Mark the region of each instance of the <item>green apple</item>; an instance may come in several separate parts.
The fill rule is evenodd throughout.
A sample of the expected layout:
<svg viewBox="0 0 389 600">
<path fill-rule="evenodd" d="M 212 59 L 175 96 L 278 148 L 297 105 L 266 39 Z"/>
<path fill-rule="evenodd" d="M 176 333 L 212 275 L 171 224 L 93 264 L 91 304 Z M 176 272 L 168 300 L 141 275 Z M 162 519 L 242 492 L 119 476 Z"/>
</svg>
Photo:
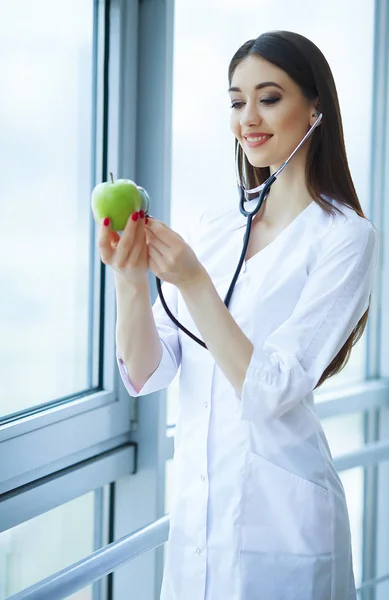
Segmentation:
<svg viewBox="0 0 389 600">
<path fill-rule="evenodd" d="M 91 198 L 92 211 L 99 225 L 106 216 L 111 220 L 111 227 L 113 231 L 123 231 L 130 215 L 136 211 L 140 211 L 145 204 L 145 199 L 143 195 L 143 189 L 138 187 L 131 179 L 119 179 L 114 182 L 112 174 L 110 172 L 111 182 L 102 182 L 94 187 Z"/>
</svg>

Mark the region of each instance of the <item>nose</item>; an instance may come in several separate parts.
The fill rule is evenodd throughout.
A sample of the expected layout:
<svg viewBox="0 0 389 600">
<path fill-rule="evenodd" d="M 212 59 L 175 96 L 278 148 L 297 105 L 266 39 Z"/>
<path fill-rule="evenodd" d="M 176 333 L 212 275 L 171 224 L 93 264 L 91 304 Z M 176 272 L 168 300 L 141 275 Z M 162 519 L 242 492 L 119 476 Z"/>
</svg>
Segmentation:
<svg viewBox="0 0 389 600">
<path fill-rule="evenodd" d="M 252 125 L 256 126 L 260 124 L 262 120 L 260 115 L 258 109 L 256 102 L 252 101 L 247 101 L 242 112 L 241 111 L 241 116 L 240 123 L 242 127 L 248 127 Z"/>
</svg>

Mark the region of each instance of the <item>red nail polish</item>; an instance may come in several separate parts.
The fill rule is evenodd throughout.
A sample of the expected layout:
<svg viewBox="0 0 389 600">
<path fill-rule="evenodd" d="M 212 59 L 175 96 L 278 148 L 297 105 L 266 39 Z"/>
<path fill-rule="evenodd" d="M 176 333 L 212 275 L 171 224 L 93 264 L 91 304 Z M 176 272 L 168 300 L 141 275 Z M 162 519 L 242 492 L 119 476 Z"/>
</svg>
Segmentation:
<svg viewBox="0 0 389 600">
<path fill-rule="evenodd" d="M 104 217 L 103 224 L 104 226 L 108 226 L 110 224 L 110 220 L 107 216 L 105 219 Z"/>
<path fill-rule="evenodd" d="M 134 212 L 131 217 L 133 221 L 137 221 L 139 217 L 139 212 Z"/>
<path fill-rule="evenodd" d="M 146 225 L 147 224 L 149 220 L 146 216 L 145 221 Z"/>
<path fill-rule="evenodd" d="M 144 218 L 145 216 L 145 214 L 143 210 L 140 210 L 139 212 L 140 218 Z"/>
</svg>

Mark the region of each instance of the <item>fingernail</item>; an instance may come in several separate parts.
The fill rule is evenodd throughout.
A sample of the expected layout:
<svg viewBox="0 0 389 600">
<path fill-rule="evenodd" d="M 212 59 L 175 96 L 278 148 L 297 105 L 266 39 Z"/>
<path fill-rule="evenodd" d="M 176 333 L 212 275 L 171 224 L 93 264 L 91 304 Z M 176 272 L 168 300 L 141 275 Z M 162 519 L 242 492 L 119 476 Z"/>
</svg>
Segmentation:
<svg viewBox="0 0 389 600">
<path fill-rule="evenodd" d="M 110 220 L 107 216 L 105 219 L 104 217 L 103 224 L 104 226 L 108 226 L 110 224 Z"/>
<path fill-rule="evenodd" d="M 131 217 L 133 221 L 137 221 L 139 217 L 139 212 L 134 212 Z"/>
<path fill-rule="evenodd" d="M 139 212 L 140 218 L 144 218 L 145 216 L 145 214 L 143 210 L 139 210 L 141 211 Z"/>
<path fill-rule="evenodd" d="M 146 225 L 147 224 L 149 220 L 146 216 L 145 221 Z"/>
</svg>

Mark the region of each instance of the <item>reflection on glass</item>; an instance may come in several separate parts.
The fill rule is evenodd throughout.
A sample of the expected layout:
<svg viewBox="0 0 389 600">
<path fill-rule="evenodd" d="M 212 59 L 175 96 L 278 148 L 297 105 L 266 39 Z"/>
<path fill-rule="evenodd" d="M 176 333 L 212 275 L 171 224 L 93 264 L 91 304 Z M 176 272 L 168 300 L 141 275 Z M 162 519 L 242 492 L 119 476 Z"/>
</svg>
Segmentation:
<svg viewBox="0 0 389 600">
<path fill-rule="evenodd" d="M 175 4 L 174 49 L 171 227 L 179 231 L 202 211 L 208 208 L 220 209 L 234 207 L 239 211 L 234 170 L 234 139 L 229 127 L 230 107 L 227 76 L 228 64 L 234 53 L 244 42 L 270 30 L 281 29 L 299 32 L 314 41 L 324 53 L 331 66 L 337 87 L 342 114 L 348 158 L 355 185 L 364 211 L 369 210 L 369 173 L 365 167 L 370 159 L 373 40 L 374 4 L 372 0 L 329 1 L 318 5 L 314 11 L 307 10 L 306 0 L 262 1 L 258 12 L 258 0 L 212 0 L 188 0 Z M 340 375 L 328 381 L 327 386 L 359 381 L 364 378 L 365 339 L 353 350 L 349 364 Z M 168 422 L 175 422 L 178 407 L 176 385 L 172 385 L 168 391 Z M 354 94 L 355 82 L 363 77 L 365 94 Z M 187 94 L 195 86 L 199 91 Z M 367 142 L 361 145 L 361 138 Z"/>
<path fill-rule="evenodd" d="M 1 166 L 0 196 L 2 200 L 0 255 L 0 286 L 3 291 L 0 302 L 0 418 L 11 413 L 89 388 L 96 383 L 89 380 L 88 367 L 90 240 L 89 229 L 90 219 L 92 92 L 93 0 L 71 0 L 61 3 L 44 0 L 15 0 L 0 4 L 0 65 L 0 81 L 7 82 L 0 95 Z"/>
<path fill-rule="evenodd" d="M 94 491 L 80 497 L 6 531 L 0 533 L 0 600 L 4 600 L 10 596 L 36 583 L 88 555 L 94 551 Z M 69 597 L 75 600 L 92 600 L 92 587 L 90 586 Z"/>
</svg>

